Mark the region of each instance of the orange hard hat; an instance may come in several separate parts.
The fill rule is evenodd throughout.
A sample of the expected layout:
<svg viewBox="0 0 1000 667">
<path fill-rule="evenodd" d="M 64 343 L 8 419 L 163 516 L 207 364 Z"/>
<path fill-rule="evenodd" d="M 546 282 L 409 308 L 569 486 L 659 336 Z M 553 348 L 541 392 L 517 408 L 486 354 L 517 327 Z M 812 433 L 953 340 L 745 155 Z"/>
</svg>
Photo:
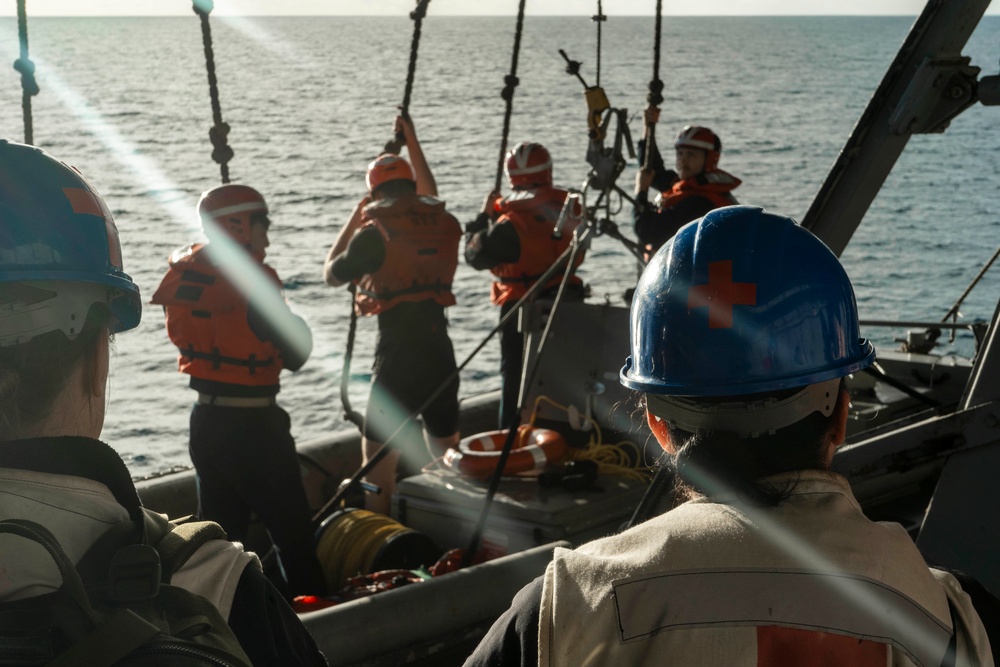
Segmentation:
<svg viewBox="0 0 1000 667">
<path fill-rule="evenodd" d="M 366 182 L 369 192 L 389 181 L 398 180 L 404 180 L 415 181 L 414 173 L 408 161 L 397 155 L 386 153 L 380 155 L 367 166 Z"/>
<path fill-rule="evenodd" d="M 550 154 L 542 144 L 522 142 L 508 152 L 505 165 L 505 172 L 512 187 L 526 187 L 552 184 L 552 162 Z"/>
<path fill-rule="evenodd" d="M 226 184 L 209 189 L 202 194 L 196 207 L 205 232 L 210 238 L 220 229 L 241 244 L 250 244 L 250 226 L 253 218 L 267 215 L 268 209 L 265 199 L 258 191 L 249 186 L 236 184 Z"/>
<path fill-rule="evenodd" d="M 706 158 L 704 172 L 710 172 L 717 168 L 722 149 L 721 140 L 713 131 L 706 127 L 696 126 L 685 126 L 676 137 L 674 144 L 675 148 L 693 148 L 702 150 L 706 152 Z"/>
</svg>

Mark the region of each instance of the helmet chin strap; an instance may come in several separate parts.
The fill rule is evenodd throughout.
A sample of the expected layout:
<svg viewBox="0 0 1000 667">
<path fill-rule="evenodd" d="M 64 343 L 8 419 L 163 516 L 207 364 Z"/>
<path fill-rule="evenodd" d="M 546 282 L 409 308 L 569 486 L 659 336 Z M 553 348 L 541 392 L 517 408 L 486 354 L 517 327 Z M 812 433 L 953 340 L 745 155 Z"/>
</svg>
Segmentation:
<svg viewBox="0 0 1000 667">
<path fill-rule="evenodd" d="M 836 378 L 807 386 L 797 393 L 784 399 L 766 399 L 758 401 L 736 401 L 721 403 L 708 403 L 694 398 L 645 393 L 647 408 L 650 413 L 678 428 L 694 433 L 710 431 L 736 432 L 740 437 L 757 437 L 763 434 L 772 434 L 777 430 L 793 424 L 817 411 L 827 417 L 833 413 L 838 397 L 841 378 Z"/>
</svg>

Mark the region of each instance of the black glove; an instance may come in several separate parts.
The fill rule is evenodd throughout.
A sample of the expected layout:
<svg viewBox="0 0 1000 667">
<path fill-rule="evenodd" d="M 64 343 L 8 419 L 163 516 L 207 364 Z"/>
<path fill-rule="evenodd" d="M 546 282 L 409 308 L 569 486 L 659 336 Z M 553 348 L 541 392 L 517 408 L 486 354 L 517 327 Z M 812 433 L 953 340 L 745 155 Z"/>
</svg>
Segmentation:
<svg viewBox="0 0 1000 667">
<path fill-rule="evenodd" d="M 473 234 L 487 229 L 490 221 L 488 213 L 482 212 L 471 222 L 466 223 L 465 228 L 465 232 L 468 234 Z"/>
</svg>

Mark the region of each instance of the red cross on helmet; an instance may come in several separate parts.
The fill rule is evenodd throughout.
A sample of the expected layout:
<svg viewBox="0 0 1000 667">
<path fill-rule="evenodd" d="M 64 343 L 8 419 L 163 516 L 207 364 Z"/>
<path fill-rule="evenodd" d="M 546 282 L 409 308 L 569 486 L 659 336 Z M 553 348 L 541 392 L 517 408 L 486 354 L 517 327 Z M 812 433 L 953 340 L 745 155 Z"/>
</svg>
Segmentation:
<svg viewBox="0 0 1000 667">
<path fill-rule="evenodd" d="M 415 181 L 413 169 L 407 160 L 395 154 L 385 153 L 379 156 L 368 165 L 366 177 L 366 182 L 369 192 L 390 181 L 397 180 L 404 180 Z"/>
<path fill-rule="evenodd" d="M 687 397 L 738 396 L 797 388 L 839 378 L 863 369 L 875 361 L 872 343 L 861 338 L 853 288 L 839 260 L 821 241 L 791 219 L 749 206 L 732 206 L 715 210 L 685 226 L 653 256 L 638 282 L 631 307 L 630 356 L 620 374 L 622 385 L 648 393 Z"/>
<path fill-rule="evenodd" d="M 704 172 L 714 171 L 717 167 L 721 154 L 722 147 L 720 138 L 709 128 L 698 126 L 685 126 L 676 137 L 674 144 L 674 148 L 693 148 L 705 151 L 706 157 Z"/>
<path fill-rule="evenodd" d="M 110 314 L 109 328 L 114 333 L 134 328 L 140 323 L 141 301 L 138 287 L 123 270 L 121 247 L 117 227 L 102 197 L 77 170 L 32 146 L 0 140 L 0 307 L 0 345 L 23 344 L 42 334 L 60 329 L 70 340 L 78 334 L 90 308 L 96 304 L 105 304 Z"/>
<path fill-rule="evenodd" d="M 224 184 L 205 191 L 201 196 L 197 205 L 197 211 L 206 235 L 211 239 L 219 231 L 224 232 L 242 245 L 249 245 L 251 237 L 251 224 L 254 219 L 266 218 L 268 209 L 265 199 L 258 191 L 249 186 L 237 184 Z"/>
<path fill-rule="evenodd" d="M 548 151 L 542 144 L 522 142 L 508 152 L 505 164 L 505 173 L 512 187 L 516 188 L 521 187 L 547 186 L 552 184 L 552 160 Z"/>
</svg>

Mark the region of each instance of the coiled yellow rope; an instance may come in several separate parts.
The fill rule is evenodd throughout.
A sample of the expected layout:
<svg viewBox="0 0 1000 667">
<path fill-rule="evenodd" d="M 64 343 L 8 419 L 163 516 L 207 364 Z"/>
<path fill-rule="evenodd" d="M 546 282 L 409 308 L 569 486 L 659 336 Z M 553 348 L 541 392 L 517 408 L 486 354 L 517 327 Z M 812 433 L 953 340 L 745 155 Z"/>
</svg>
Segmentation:
<svg viewBox="0 0 1000 667">
<path fill-rule="evenodd" d="M 343 587 L 348 578 L 360 574 L 367 574 L 373 571 L 374 561 L 383 545 L 392 538 L 411 530 L 388 516 L 360 509 L 351 509 L 332 516 L 325 525 L 316 547 L 316 554 L 324 572 L 328 589 L 333 592 Z"/>
<path fill-rule="evenodd" d="M 642 465 L 642 456 L 639 447 L 633 442 L 625 440 L 612 444 L 603 443 L 602 431 L 597 421 L 586 415 L 578 415 L 591 425 L 592 429 L 588 445 L 583 449 L 573 450 L 572 458 L 576 460 L 589 460 L 597 463 L 599 473 L 621 476 L 643 482 L 649 479 L 650 471 Z M 571 411 L 569 407 L 559 404 L 546 396 L 541 395 L 536 398 L 528 424 L 533 427 L 540 406 L 543 402 L 569 414 Z M 627 452 L 630 448 L 632 455 Z"/>
</svg>

